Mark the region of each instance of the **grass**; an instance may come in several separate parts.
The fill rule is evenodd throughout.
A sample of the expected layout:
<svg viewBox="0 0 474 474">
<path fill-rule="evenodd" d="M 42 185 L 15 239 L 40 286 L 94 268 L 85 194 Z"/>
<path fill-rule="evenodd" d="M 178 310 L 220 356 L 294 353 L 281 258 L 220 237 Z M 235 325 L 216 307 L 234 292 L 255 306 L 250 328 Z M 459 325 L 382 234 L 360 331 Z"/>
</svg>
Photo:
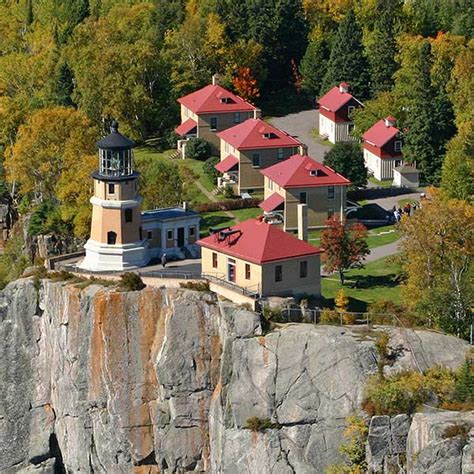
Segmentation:
<svg viewBox="0 0 474 474">
<path fill-rule="evenodd" d="M 392 186 L 392 182 L 393 181 L 389 180 L 380 181 L 375 178 L 371 176 L 371 177 L 368 178 L 369 181 L 379 187 L 384 188 L 391 188 Z"/>
<path fill-rule="evenodd" d="M 319 129 L 317 128 L 312 128 L 310 132 L 310 136 L 312 137 L 314 141 L 321 144 L 325 146 L 332 147 L 335 145 L 332 143 L 327 139 L 323 139 L 319 134 Z"/>
<path fill-rule="evenodd" d="M 381 300 L 389 300 L 397 303 L 401 303 L 400 285 L 398 278 L 400 268 L 398 264 L 393 261 L 392 257 L 387 257 L 368 263 L 364 268 L 351 270 L 346 273 L 346 282 L 344 286 L 341 285 L 337 274 L 322 278 L 322 295 L 325 300 L 325 305 L 333 307 L 336 293 L 343 287 L 349 299 L 349 311 L 362 312 L 366 311 L 369 304 Z"/>
<path fill-rule="evenodd" d="M 241 222 L 251 218 L 254 218 L 262 214 L 262 210 L 257 207 L 253 208 L 241 209 L 228 211 L 235 215 L 236 219 L 231 218 L 223 211 L 209 212 L 201 214 L 201 236 L 206 236 L 209 232 L 209 227 L 217 228 L 235 225 L 237 221 Z"/>
</svg>

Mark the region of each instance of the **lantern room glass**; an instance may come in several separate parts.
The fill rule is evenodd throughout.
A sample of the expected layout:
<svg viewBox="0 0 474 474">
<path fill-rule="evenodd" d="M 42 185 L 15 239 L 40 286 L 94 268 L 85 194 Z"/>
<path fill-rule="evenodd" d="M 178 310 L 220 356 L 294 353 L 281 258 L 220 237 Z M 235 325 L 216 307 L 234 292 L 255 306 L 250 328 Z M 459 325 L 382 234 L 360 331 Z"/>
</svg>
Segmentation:
<svg viewBox="0 0 474 474">
<path fill-rule="evenodd" d="M 121 150 L 117 150 L 99 149 L 100 157 L 100 174 L 104 176 L 115 177 L 127 176 L 133 174 L 133 153 L 131 149 Z"/>
</svg>

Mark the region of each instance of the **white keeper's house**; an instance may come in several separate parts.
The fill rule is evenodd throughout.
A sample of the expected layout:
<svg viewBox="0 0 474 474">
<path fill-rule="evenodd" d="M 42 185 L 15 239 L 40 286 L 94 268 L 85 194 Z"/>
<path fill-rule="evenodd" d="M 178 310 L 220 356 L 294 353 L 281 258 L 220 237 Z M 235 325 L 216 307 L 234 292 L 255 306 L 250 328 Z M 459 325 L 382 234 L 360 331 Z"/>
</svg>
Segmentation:
<svg viewBox="0 0 474 474">
<path fill-rule="evenodd" d="M 351 116 L 355 109 L 362 107 L 364 105 L 349 92 L 350 84 L 343 82 L 334 87 L 318 100 L 319 110 L 319 135 L 324 138 L 328 139 L 331 143 L 344 142 L 349 142 L 354 140 L 351 134 L 353 127 L 353 123 Z"/>
</svg>

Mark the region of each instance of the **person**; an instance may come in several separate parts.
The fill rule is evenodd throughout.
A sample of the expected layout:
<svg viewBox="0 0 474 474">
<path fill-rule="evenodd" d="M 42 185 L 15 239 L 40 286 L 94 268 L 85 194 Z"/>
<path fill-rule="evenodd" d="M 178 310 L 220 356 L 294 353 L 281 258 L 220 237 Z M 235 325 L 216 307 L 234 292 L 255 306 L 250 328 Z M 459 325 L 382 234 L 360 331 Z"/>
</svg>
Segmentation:
<svg viewBox="0 0 474 474">
<path fill-rule="evenodd" d="M 409 202 L 407 203 L 406 203 L 405 207 L 405 211 L 408 216 L 410 216 L 411 212 L 411 206 Z"/>
<path fill-rule="evenodd" d="M 167 260 L 166 253 L 163 253 L 162 257 L 161 258 L 161 262 L 163 269 L 166 267 Z"/>
</svg>

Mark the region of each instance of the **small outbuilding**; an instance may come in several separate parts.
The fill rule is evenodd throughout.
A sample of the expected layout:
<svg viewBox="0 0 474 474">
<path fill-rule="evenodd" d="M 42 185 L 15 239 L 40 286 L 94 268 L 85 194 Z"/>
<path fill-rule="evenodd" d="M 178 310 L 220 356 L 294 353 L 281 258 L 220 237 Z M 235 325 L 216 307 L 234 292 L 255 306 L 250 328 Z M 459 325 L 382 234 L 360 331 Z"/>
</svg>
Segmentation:
<svg viewBox="0 0 474 474">
<path fill-rule="evenodd" d="M 402 187 L 415 188 L 419 187 L 419 178 L 421 171 L 415 167 L 408 165 L 396 166 L 398 167 L 393 168 L 393 185 L 397 187 Z"/>
</svg>

